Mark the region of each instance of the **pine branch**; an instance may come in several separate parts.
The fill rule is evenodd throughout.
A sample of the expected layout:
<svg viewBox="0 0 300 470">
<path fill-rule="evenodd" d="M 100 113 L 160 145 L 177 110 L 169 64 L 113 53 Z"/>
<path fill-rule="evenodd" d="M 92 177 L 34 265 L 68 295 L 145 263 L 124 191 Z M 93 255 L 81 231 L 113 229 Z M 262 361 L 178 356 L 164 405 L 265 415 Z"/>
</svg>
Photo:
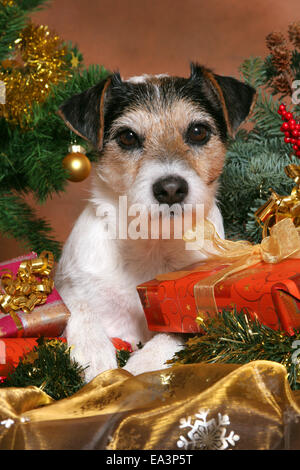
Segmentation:
<svg viewBox="0 0 300 470">
<path fill-rule="evenodd" d="M 5 7 L 0 0 L 0 62 L 9 57 L 12 51 L 11 46 L 18 37 L 19 33 L 26 25 L 29 15 L 38 10 L 48 3 L 48 0 L 20 0 L 15 2 L 11 7 L 8 3 Z"/>
<path fill-rule="evenodd" d="M 253 122 L 255 122 L 255 126 L 254 131 L 250 134 L 254 137 L 258 135 L 268 139 L 274 137 L 278 137 L 282 138 L 282 134 L 280 129 L 282 122 L 281 118 L 278 114 L 278 109 L 280 102 L 272 97 L 273 96 L 267 94 L 263 89 L 259 89 L 257 93 L 257 99 L 253 114 L 251 120 Z"/>
<path fill-rule="evenodd" d="M 61 244 L 55 240 L 53 235 L 51 234 L 52 230 L 48 222 L 36 216 L 35 212 L 18 196 L 12 193 L 0 193 L 0 232 L 4 236 L 10 238 L 14 238 L 19 241 L 25 250 L 33 250 L 39 254 L 44 250 L 52 251 L 56 259 L 58 259 L 61 251 Z"/>
<path fill-rule="evenodd" d="M 202 362 L 211 363 L 228 363 L 245 364 L 257 360 L 267 360 L 277 362 L 283 365 L 287 368 L 289 384 L 294 391 L 300 388 L 299 382 L 300 378 L 300 370 L 298 361 L 292 358 L 294 351 L 293 342 L 300 339 L 300 331 L 295 331 L 295 335 L 289 336 L 286 332 L 274 330 L 262 324 L 257 319 L 250 319 L 246 311 L 226 310 L 226 309 L 215 318 L 209 318 L 200 323 L 205 334 L 196 336 L 188 340 L 184 349 L 176 353 L 170 363 L 177 364 L 198 363 Z"/>
<path fill-rule="evenodd" d="M 270 188 L 282 195 L 289 194 L 294 184 L 292 180 L 285 175 L 284 168 L 287 164 L 291 163 L 286 146 L 279 137 L 261 139 L 251 136 L 247 140 L 239 138 L 232 143 L 228 151 L 224 169 L 220 179 L 220 185 L 218 198 L 224 221 L 226 236 L 230 238 L 241 238 L 256 242 L 260 241 L 259 226 L 255 221 L 253 214 L 259 206 L 257 201 L 266 202 L 270 196 Z M 291 162 L 297 161 L 296 156 Z"/>
<path fill-rule="evenodd" d="M 245 60 L 241 65 L 239 69 L 245 82 L 256 89 L 265 84 L 266 78 L 266 73 L 265 64 L 262 58 L 258 57 L 252 57 Z"/>
<path fill-rule="evenodd" d="M 123 349 L 119 350 L 117 350 L 116 355 L 118 366 L 119 367 L 121 368 L 125 366 L 130 356 L 130 351 Z"/>
</svg>

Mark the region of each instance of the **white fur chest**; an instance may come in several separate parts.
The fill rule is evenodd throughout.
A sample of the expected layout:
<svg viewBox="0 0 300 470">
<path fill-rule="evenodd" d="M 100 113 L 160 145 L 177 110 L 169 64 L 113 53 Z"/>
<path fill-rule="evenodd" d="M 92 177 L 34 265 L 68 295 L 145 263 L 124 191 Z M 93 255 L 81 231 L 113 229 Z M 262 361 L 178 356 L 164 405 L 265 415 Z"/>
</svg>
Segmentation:
<svg viewBox="0 0 300 470">
<path fill-rule="evenodd" d="M 176 270 L 202 259 L 203 255 L 195 251 L 186 250 L 183 240 L 127 240 L 107 239 L 103 238 L 104 221 L 95 215 L 95 207 L 90 203 L 78 219 L 70 236 L 65 245 L 56 276 L 56 284 L 64 300 L 74 315 L 74 303 L 80 303 L 82 311 L 89 311 L 94 321 L 101 323 L 108 337 L 118 337 L 135 344 L 146 341 L 153 335 L 148 330 L 143 310 L 137 293 L 136 286 L 141 283 L 154 278 L 157 274 Z M 210 218 L 217 224 L 218 210 L 213 210 Z"/>
</svg>

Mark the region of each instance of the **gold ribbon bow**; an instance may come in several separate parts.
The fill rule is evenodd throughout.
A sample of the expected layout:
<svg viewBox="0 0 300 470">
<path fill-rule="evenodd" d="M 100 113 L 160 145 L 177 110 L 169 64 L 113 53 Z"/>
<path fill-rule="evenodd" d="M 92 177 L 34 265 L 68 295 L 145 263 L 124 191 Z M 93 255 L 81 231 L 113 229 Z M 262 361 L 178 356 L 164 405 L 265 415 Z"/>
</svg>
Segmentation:
<svg viewBox="0 0 300 470">
<path fill-rule="evenodd" d="M 266 237 L 271 227 L 284 218 L 291 218 L 296 227 L 300 226 L 300 167 L 299 165 L 291 164 L 285 167 L 284 171 L 289 178 L 293 179 L 296 185 L 292 190 L 290 195 L 286 196 L 281 196 L 271 189 L 271 196 L 268 201 L 255 212 L 256 219 L 262 226 L 263 230 L 262 234 L 263 238 Z"/>
<path fill-rule="evenodd" d="M 194 293 L 198 316 L 197 320 L 200 324 L 207 315 L 215 316 L 218 312 L 214 294 L 216 285 L 229 277 L 262 261 L 269 263 L 277 263 L 290 257 L 296 258 L 300 257 L 300 239 L 299 235 L 300 229 L 297 229 L 290 218 L 286 218 L 279 222 L 270 229 L 270 236 L 263 239 L 261 244 L 254 245 L 246 241 L 234 241 L 221 239 L 216 232 L 213 224 L 207 220 L 204 221 L 204 244 L 203 239 L 198 249 L 207 256 L 207 261 L 196 267 L 190 271 L 181 271 L 159 275 L 155 278 L 159 280 L 172 280 L 180 278 L 192 272 L 207 271 L 225 264 L 225 267 L 196 283 L 194 287 Z M 191 232 L 185 235 L 184 240 L 190 242 L 198 244 L 196 236 L 193 237 Z"/>
<path fill-rule="evenodd" d="M 198 282 L 194 288 L 194 292 L 198 315 L 197 319 L 200 323 L 207 314 L 216 315 L 218 311 L 214 293 L 216 285 L 229 277 L 262 261 L 269 263 L 277 263 L 290 257 L 300 257 L 300 241 L 299 232 L 294 225 L 291 219 L 287 218 L 282 220 L 270 229 L 270 236 L 263 239 L 261 244 L 253 245 L 248 242 L 238 241 L 223 240 L 218 236 L 212 223 L 205 221 L 205 238 L 209 243 L 214 253 L 205 252 L 210 259 L 218 260 L 219 263 L 229 265 L 209 277 Z"/>
<path fill-rule="evenodd" d="M 21 310 L 26 313 L 30 313 L 34 309 L 36 305 L 44 304 L 47 300 L 48 295 L 52 292 L 54 285 L 54 281 L 49 277 L 54 264 L 54 258 L 51 252 L 45 251 L 41 253 L 40 257 L 23 261 L 20 265 L 15 279 L 11 271 L 7 270 L 1 276 L 1 282 L 3 290 L 0 294 L 0 310 L 4 313 L 13 315 L 14 311 Z"/>
</svg>

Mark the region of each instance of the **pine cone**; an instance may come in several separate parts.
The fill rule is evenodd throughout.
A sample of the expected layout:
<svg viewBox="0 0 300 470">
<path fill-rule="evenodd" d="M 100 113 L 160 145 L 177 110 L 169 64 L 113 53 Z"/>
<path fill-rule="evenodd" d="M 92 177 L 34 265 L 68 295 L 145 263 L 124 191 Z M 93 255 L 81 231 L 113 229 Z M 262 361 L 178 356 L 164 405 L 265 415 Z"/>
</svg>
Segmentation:
<svg viewBox="0 0 300 470">
<path fill-rule="evenodd" d="M 300 49 L 300 22 L 295 22 L 291 24 L 290 24 L 288 28 L 288 33 L 290 41 L 292 42 L 295 47 Z"/>
<path fill-rule="evenodd" d="M 277 46 L 272 49 L 272 62 L 274 66 L 278 72 L 282 72 L 288 70 L 290 66 L 291 56 L 291 52 L 287 47 L 283 45 L 284 46 Z"/>
<path fill-rule="evenodd" d="M 283 34 L 279 32 L 273 32 L 269 34 L 268 34 L 266 38 L 266 43 L 267 47 L 271 50 L 275 47 L 284 45 L 285 43 L 285 38 Z"/>
<path fill-rule="evenodd" d="M 285 75 L 281 74 L 272 79 L 272 86 L 275 90 L 275 91 L 283 94 L 284 95 L 290 95 L 292 92 L 289 82 Z"/>
</svg>

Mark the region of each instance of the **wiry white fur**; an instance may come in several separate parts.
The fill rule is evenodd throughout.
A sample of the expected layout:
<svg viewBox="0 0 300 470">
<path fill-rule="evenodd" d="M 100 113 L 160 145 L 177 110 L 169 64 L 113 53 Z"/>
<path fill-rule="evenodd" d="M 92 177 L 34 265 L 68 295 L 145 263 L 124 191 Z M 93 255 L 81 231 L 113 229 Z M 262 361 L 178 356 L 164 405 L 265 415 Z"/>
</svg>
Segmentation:
<svg viewBox="0 0 300 470">
<path fill-rule="evenodd" d="M 152 185 L 160 178 L 169 175 L 179 175 L 188 182 L 189 187 L 189 191 L 184 201 L 184 204 L 195 204 L 196 200 L 200 204 L 206 202 L 206 186 L 193 169 L 187 165 L 185 161 L 178 159 L 171 159 L 166 161 L 154 160 L 146 160 L 141 167 L 134 184 L 130 189 L 127 195 L 131 204 L 139 203 L 141 202 L 150 208 L 150 205 L 157 203 L 152 192 Z"/>
<path fill-rule="evenodd" d="M 144 83 L 148 80 L 147 79 L 154 77 L 152 76 L 154 75 L 144 74 L 143 75 L 131 77 L 126 80 L 126 81 L 137 84 L 138 83 Z M 170 75 L 166 74 L 158 74 L 153 76 L 158 79 L 160 78 L 167 77 Z"/>
</svg>

